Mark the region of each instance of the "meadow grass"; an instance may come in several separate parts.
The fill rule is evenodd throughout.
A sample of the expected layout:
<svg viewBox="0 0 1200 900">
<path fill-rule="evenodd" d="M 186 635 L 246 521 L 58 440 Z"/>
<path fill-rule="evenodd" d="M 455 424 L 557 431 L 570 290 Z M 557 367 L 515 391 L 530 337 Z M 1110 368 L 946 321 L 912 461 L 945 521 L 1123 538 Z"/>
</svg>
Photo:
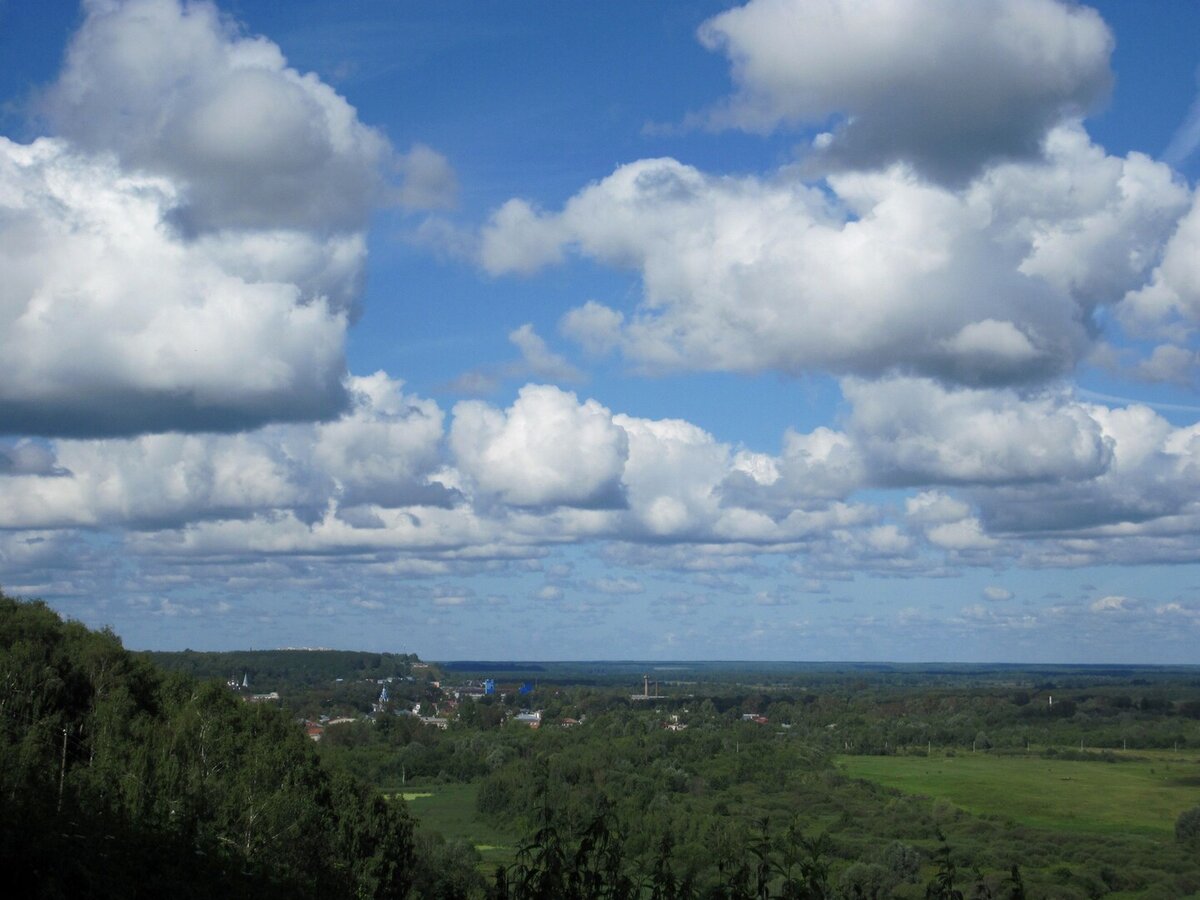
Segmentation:
<svg viewBox="0 0 1200 900">
<path fill-rule="evenodd" d="M 1030 826 L 1075 832 L 1140 834 L 1157 838 L 1170 838 L 1179 812 L 1200 804 L 1200 762 L 1192 756 L 1168 757 L 1164 754 L 1115 762 L 1059 760 L 1037 756 L 999 756 L 981 752 L 946 756 L 845 756 L 838 759 L 838 767 L 848 776 L 876 782 L 909 793 L 944 799 L 974 814 L 1002 816 Z"/>
<path fill-rule="evenodd" d="M 490 873 L 497 864 L 510 864 L 516 856 L 516 836 L 486 824 L 479 818 L 475 805 L 479 784 L 446 784 L 417 788 L 403 794 L 409 809 L 422 828 L 441 833 L 448 840 L 461 840 L 472 844 L 482 857 L 482 869 Z"/>
</svg>

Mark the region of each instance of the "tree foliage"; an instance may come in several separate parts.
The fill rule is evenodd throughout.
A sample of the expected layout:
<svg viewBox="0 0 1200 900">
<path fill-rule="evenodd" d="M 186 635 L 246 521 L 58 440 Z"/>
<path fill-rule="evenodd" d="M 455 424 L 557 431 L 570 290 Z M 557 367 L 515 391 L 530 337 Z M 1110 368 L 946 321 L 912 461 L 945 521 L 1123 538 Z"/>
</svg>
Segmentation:
<svg viewBox="0 0 1200 900">
<path fill-rule="evenodd" d="M 19 602 L 0 594 L 0 788 L 7 805 L 0 826 L 0 855 L 17 897 L 100 897 L 323 896 L 396 899 L 408 893 L 413 851 L 412 824 L 402 806 L 392 806 L 350 776 L 329 774 L 295 724 L 278 710 L 247 704 L 219 684 L 161 672 L 145 660 L 125 651 L 114 634 L 63 621 L 43 604 Z"/>
</svg>

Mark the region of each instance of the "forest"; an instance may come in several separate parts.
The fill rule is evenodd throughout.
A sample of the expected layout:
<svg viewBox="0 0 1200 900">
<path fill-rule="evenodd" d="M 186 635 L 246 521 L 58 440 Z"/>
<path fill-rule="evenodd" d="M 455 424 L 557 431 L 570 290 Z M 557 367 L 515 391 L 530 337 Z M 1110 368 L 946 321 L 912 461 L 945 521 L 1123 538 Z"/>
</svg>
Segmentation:
<svg viewBox="0 0 1200 900">
<path fill-rule="evenodd" d="M 1192 667 L 991 667 L 757 663 L 429 664 L 409 655 L 299 651 L 151 654 L 126 652 L 116 635 L 63 620 L 44 604 L 0 596 L 0 780 L 7 802 L 0 851 L 21 897 L 292 896 L 454 898 L 995 898 L 1188 897 L 1200 890 L 1200 669 Z M 239 675 L 280 699 L 256 703 L 229 682 Z"/>
<path fill-rule="evenodd" d="M 42 603 L 23 603 L 0 594 L 0 782 L 6 813 L 0 825 L 0 852 L 12 897 L 353 897 L 398 898 L 408 896 L 414 869 L 412 822 L 403 805 L 387 803 L 371 786 L 323 765 L 292 720 L 280 710 L 242 702 L 221 683 L 168 673 L 124 650 L 114 634 L 63 621 Z"/>
</svg>

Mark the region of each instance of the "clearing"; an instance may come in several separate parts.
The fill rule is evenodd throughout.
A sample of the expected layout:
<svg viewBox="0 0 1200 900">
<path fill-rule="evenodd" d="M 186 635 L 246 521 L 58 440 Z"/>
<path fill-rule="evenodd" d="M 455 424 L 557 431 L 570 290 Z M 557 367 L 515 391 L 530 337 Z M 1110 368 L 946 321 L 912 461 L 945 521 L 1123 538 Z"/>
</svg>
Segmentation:
<svg viewBox="0 0 1200 900">
<path fill-rule="evenodd" d="M 1001 756 L 982 752 L 949 756 L 916 757 L 900 756 L 840 756 L 837 767 L 849 777 L 866 779 L 910 793 L 945 799 L 971 813 L 1002 816 L 1033 827 L 1080 832 L 1140 834 L 1157 838 L 1170 838 L 1179 812 L 1200 804 L 1200 761 L 1192 756 L 1157 754 L 1139 759 L 1133 753 L 1117 762 L 1063 760 L 1033 756 Z"/>
<path fill-rule="evenodd" d="M 509 864 L 514 860 L 516 853 L 516 839 L 513 835 L 495 828 L 480 820 L 475 806 L 479 785 L 475 783 L 421 786 L 402 793 L 409 809 L 422 828 L 441 833 L 448 841 L 459 840 L 472 844 L 482 857 L 481 869 L 490 875 L 497 864 Z"/>
</svg>

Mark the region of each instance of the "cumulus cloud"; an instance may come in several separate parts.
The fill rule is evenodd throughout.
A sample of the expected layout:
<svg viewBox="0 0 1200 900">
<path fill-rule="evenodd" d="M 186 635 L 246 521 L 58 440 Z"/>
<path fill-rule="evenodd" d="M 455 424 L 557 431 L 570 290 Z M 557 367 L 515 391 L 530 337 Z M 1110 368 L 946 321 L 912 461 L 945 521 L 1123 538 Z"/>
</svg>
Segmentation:
<svg viewBox="0 0 1200 900">
<path fill-rule="evenodd" d="M 551 506 L 555 505 L 612 506 L 621 504 L 620 478 L 628 451 L 627 433 L 614 424 L 611 412 L 592 399 L 580 404 L 575 395 L 550 386 L 526 385 L 508 410 L 502 411 L 477 400 L 457 403 L 448 441 L 457 464 L 484 492 L 516 506 Z"/>
<path fill-rule="evenodd" d="M 353 107 L 318 78 L 289 68 L 278 46 L 265 38 L 248 36 L 211 3 L 170 0 L 88 0 L 58 79 L 41 97 L 41 111 L 56 135 L 22 146 L 0 137 L 0 356 L 0 432 L 72 436 L 107 436 L 166 431 L 236 431 L 274 421 L 329 420 L 346 409 L 344 343 L 362 287 L 369 210 L 398 192 L 398 202 L 423 207 L 445 206 L 453 195 L 453 173 L 445 159 L 423 144 L 399 156 L 380 133 L 360 122 Z M 403 177 L 395 190 L 384 179 L 389 168 Z"/>
<path fill-rule="evenodd" d="M 1140 287 L 1162 256 L 1164 245 L 1193 201 L 1188 185 L 1167 166 L 1135 151 L 1124 157 L 1109 156 L 1090 140 L 1079 123 L 1067 123 L 1047 135 L 1044 162 L 999 165 L 986 172 L 970 190 L 971 195 L 995 210 L 998 241 L 1011 240 L 1028 249 L 1018 268 L 1024 273 L 1044 280 L 1059 291 L 1067 294 L 1084 310 L 1119 302 L 1129 290 Z"/>
<path fill-rule="evenodd" d="M 289 68 L 278 46 L 265 38 L 247 36 L 209 2 L 180 3 L 176 0 L 87 0 L 85 20 L 69 46 L 62 74 L 45 97 L 45 111 L 56 132 L 87 151 L 116 153 L 123 166 L 167 177 L 181 186 L 173 218 L 190 232 L 232 227 L 359 230 L 381 186 L 381 167 L 391 152 L 385 137 L 359 121 L 354 109 L 327 84 Z M 429 170 L 427 160 L 409 161 L 416 169 Z"/>
<path fill-rule="evenodd" d="M 61 440 L 34 453 L 26 440 L 3 455 L 37 463 L 10 467 L 0 489 L 0 527 L 15 528 L 136 526 L 170 527 L 200 520 L 240 518 L 289 510 L 305 518 L 320 517 L 331 502 L 351 508 L 359 504 L 389 507 L 425 502 L 449 502 L 450 493 L 427 478 L 440 463 L 438 452 L 443 428 L 441 412 L 433 402 L 404 395 L 400 384 L 379 373 L 348 381 L 354 404 L 350 413 L 331 423 L 275 426 L 247 434 L 160 434 L 110 440 Z"/>
<path fill-rule="evenodd" d="M 1118 309 L 1122 319 L 1135 333 L 1157 334 L 1183 340 L 1194 334 L 1200 319 L 1200 266 L 1195 262 L 1200 256 L 1200 194 L 1196 194 L 1189 212 L 1180 221 L 1164 250 L 1161 262 L 1154 271 L 1149 284 L 1128 293 Z"/>
<path fill-rule="evenodd" d="M 931 490 L 922 492 L 905 500 L 905 511 L 907 519 L 917 524 L 938 525 L 957 521 L 968 517 L 972 513 L 969 505 L 938 490 Z"/>
<path fill-rule="evenodd" d="M 997 585 L 988 585 L 981 592 L 984 599 L 994 602 L 1004 602 L 1012 599 L 1014 595 L 1010 590 Z"/>
<path fill-rule="evenodd" d="M 779 511 L 819 506 L 826 501 L 843 499 L 870 482 L 871 476 L 859 445 L 850 435 L 821 425 L 808 434 L 789 429 L 784 433 L 782 451 L 778 457 L 741 450 L 734 457 L 730 471 L 721 487 L 725 503 Z"/>
<path fill-rule="evenodd" d="M 638 528 L 658 537 L 695 537 L 699 531 L 707 529 L 720 514 L 717 487 L 728 471 L 729 448 L 695 425 L 681 420 L 649 420 L 620 415 L 614 421 L 629 435 L 629 460 L 624 475 L 624 485 L 630 509 Z"/>
<path fill-rule="evenodd" d="M 595 301 L 587 301 L 583 306 L 570 310 L 564 314 L 560 323 L 560 329 L 563 334 L 582 346 L 585 352 L 594 357 L 602 356 L 610 352 L 619 345 L 621 328 L 625 317 L 621 313 Z"/>
<path fill-rule="evenodd" d="M 1111 439 L 1106 439 L 1101 424 L 1082 406 L 1054 394 L 1026 399 L 1011 391 L 968 389 L 947 390 L 933 381 L 920 379 L 891 379 L 877 382 L 850 380 L 843 383 L 843 392 L 852 405 L 849 428 L 869 461 L 876 482 L 908 484 L 955 483 L 1003 483 L 1091 479 L 1103 473 L 1112 461 Z"/>
<path fill-rule="evenodd" d="M 493 274 L 531 271 L 564 258 L 567 251 L 641 273 L 643 301 L 631 315 L 593 300 L 563 316 L 559 328 L 594 355 L 616 348 L 642 369 L 853 373 L 873 378 L 891 372 L 921 374 L 967 385 L 1035 382 L 1072 370 L 1094 341 L 1094 311 L 1144 284 L 1191 196 L 1166 166 L 1138 154 L 1115 159 L 1094 146 L 1076 123 L 1057 127 L 1046 140 L 1046 159 L 997 165 L 960 190 L 925 182 L 901 165 L 873 173 L 845 173 L 828 177 L 825 191 L 785 168 L 770 178 L 712 176 L 671 159 L 640 160 L 581 190 L 558 212 L 539 212 L 523 201 L 513 200 L 495 212 L 481 233 L 481 263 Z M 1186 239 L 1179 236 L 1181 261 L 1186 259 Z"/>
<path fill-rule="evenodd" d="M 400 202 L 406 207 L 425 210 L 451 208 L 456 204 L 458 192 L 457 176 L 448 160 L 434 149 L 422 144 L 416 144 L 409 152 L 398 157 L 396 164 L 404 179 L 399 191 Z"/>
<path fill-rule="evenodd" d="M 1195 501 L 1200 475 L 1200 442 L 1196 426 L 1176 428 L 1147 407 L 1137 405 L 1115 409 L 1088 404 L 1087 412 L 1100 426 L 1113 456 L 1107 471 L 1093 479 L 1047 483 L 1035 486 L 1001 485 L 970 490 L 971 497 L 991 532 L 1049 539 L 1044 556 L 1032 555 L 1052 564 L 1081 565 L 1120 556 L 1124 561 L 1179 560 L 1198 556 L 1190 531 L 1196 528 L 1200 509 Z"/>
<path fill-rule="evenodd" d="M 108 157 L 83 157 L 50 138 L 20 146 L 0 137 L 0 300 L 0 432 L 51 434 L 126 434 L 146 430 L 234 430 L 268 421 L 329 418 L 345 406 L 343 352 L 348 316 L 342 301 L 353 292 L 365 252 L 361 237 L 350 235 L 324 242 L 286 232 L 258 235 L 258 240 L 232 246 L 235 238 L 188 243 L 163 224 L 178 195 L 174 185 L 162 179 L 124 174 Z"/>
<path fill-rule="evenodd" d="M 1197 365 L 1200 360 L 1196 351 L 1172 344 L 1164 344 L 1155 347 L 1147 358 L 1140 361 L 1132 372 L 1138 379 L 1150 382 L 1161 382 L 1174 384 L 1184 387 L 1194 386 Z"/>
<path fill-rule="evenodd" d="M 801 0 L 755 0 L 707 20 L 698 31 L 703 45 L 729 56 L 736 93 L 703 117 L 710 126 L 764 132 L 783 126 L 833 126 L 815 145 L 815 155 L 824 165 L 853 168 L 878 167 L 903 159 L 925 174 L 941 180 L 963 181 L 994 159 L 1036 156 L 1046 133 L 1058 122 L 1093 109 L 1109 92 L 1112 36 L 1095 10 L 1051 0 L 982 0 L 965 5 L 951 0 L 842 0 L 812 4 Z"/>
<path fill-rule="evenodd" d="M 85 0 L 83 22 L 71 41 L 59 78 L 40 97 L 40 111 L 55 135 L 23 146 L 0 137 L 0 356 L 0 433 L 111 436 L 164 431 L 237 431 L 270 422 L 332 420 L 346 409 L 344 345 L 362 291 L 369 210 L 383 203 L 433 209 L 454 203 L 455 175 L 444 157 L 421 143 L 398 155 L 381 133 L 361 122 L 352 106 L 319 78 L 290 69 L 277 44 L 248 34 L 207 0 Z"/>
</svg>

